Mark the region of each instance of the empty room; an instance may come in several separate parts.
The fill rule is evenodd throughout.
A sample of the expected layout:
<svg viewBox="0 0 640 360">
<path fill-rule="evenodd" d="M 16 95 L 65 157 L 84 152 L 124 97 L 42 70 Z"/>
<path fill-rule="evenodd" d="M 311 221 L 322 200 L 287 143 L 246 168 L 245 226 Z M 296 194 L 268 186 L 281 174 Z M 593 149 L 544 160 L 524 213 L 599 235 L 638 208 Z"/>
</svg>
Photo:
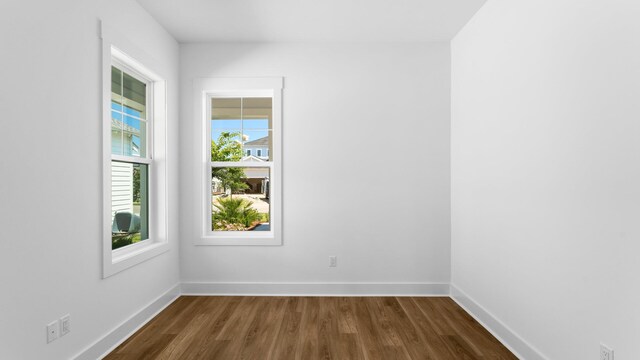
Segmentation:
<svg viewBox="0 0 640 360">
<path fill-rule="evenodd" d="M 633 0 L 56 0 L 0 0 L 2 152 L 0 186 L 0 360 L 273 359 L 404 360 L 640 360 L 640 2 Z"/>
</svg>

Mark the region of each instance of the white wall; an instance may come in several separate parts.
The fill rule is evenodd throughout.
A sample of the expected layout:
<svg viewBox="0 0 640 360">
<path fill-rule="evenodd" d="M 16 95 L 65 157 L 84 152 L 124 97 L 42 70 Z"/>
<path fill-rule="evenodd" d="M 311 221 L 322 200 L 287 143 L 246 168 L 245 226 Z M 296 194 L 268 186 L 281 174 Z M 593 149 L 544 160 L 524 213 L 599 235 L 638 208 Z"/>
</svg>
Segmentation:
<svg viewBox="0 0 640 360">
<path fill-rule="evenodd" d="M 616 360 L 640 359 L 640 260 L 640 100 L 640 3 L 636 1 L 556 0 L 530 1 L 490 0 L 452 42 L 452 283 L 548 358 L 562 360 L 598 359 L 600 341 L 616 349 Z"/>
<path fill-rule="evenodd" d="M 0 245 L 0 359 L 70 359 L 179 282 L 178 249 L 174 244 L 169 252 L 103 280 L 101 258 L 102 167 L 101 66 L 101 43 L 98 35 L 99 17 L 123 32 L 131 32 L 131 41 L 141 46 L 164 67 L 156 71 L 166 74 L 169 87 L 169 145 L 170 203 L 177 204 L 177 101 L 178 45 L 134 0 L 92 1 L 80 0 L 40 1 L 4 0 L 0 3 L 0 37 L 3 50 L 0 59 L 0 124 L 4 135 L 0 145 L 0 222 L 1 226 Z M 72 329 L 71 333 L 47 345 L 45 325 L 67 313 L 71 313 Z M 170 207 L 170 242 L 177 243 L 177 207 Z M 60 163 L 66 164 L 61 172 Z"/>
<path fill-rule="evenodd" d="M 448 282 L 450 266 L 449 217 L 449 147 L 450 71 L 449 47 L 447 43 L 364 44 L 181 44 L 181 153 L 180 157 L 181 189 L 181 274 L 184 282 Z M 284 245 L 275 247 L 193 246 L 200 229 L 200 144 L 197 140 L 202 120 L 193 116 L 192 80 L 198 77 L 256 77 L 261 76 L 284 76 L 283 109 L 283 209 Z M 338 255 L 338 268 L 328 268 L 329 255 Z"/>
</svg>

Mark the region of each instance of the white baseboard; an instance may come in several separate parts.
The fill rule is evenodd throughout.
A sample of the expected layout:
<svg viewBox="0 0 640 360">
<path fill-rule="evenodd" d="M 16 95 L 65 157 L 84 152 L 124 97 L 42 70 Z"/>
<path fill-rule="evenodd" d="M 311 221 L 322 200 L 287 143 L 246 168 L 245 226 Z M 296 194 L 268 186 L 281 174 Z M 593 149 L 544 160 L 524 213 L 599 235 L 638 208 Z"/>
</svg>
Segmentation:
<svg viewBox="0 0 640 360">
<path fill-rule="evenodd" d="M 521 360 L 549 360 L 542 353 L 526 341 L 497 318 L 453 284 L 450 285 L 451 293 L 451 298 L 457 303 L 495 337 Z"/>
<path fill-rule="evenodd" d="M 337 283 L 311 283 L 263 282 L 256 283 L 242 282 L 182 282 L 182 295 L 236 295 L 269 296 L 450 296 L 449 283 Z"/>
<path fill-rule="evenodd" d="M 180 284 L 176 284 L 162 295 L 150 303 L 128 319 L 76 356 L 74 360 L 89 360 L 102 359 L 160 312 L 177 299 L 180 295 Z"/>
</svg>

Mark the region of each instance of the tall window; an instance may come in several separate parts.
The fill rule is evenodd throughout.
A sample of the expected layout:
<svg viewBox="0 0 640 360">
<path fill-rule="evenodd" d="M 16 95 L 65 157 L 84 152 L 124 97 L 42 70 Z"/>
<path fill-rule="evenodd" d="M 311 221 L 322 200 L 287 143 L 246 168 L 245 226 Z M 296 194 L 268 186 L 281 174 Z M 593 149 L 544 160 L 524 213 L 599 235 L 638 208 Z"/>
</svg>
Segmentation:
<svg viewBox="0 0 640 360">
<path fill-rule="evenodd" d="M 151 89 L 148 85 L 151 81 L 138 74 L 124 64 L 114 60 L 111 70 L 111 207 L 112 229 L 112 250 L 144 241 L 149 239 L 149 177 L 150 169 L 153 165 L 150 154 L 148 132 L 150 125 L 149 120 Z"/>
<path fill-rule="evenodd" d="M 271 79 L 270 87 L 260 89 L 260 84 L 251 85 L 252 90 L 218 91 L 214 90 L 216 85 L 228 89 L 235 89 L 233 81 L 212 79 L 203 86 L 203 92 L 205 131 L 205 169 L 203 237 L 198 243 L 202 245 L 276 245 L 281 243 L 280 151 L 281 105 L 281 78 Z M 267 154 L 263 149 L 271 149 Z"/>
<path fill-rule="evenodd" d="M 211 201 L 212 205 L 211 228 L 212 232 L 247 231 L 270 231 L 270 195 L 269 190 L 270 174 L 274 163 L 269 159 L 243 158 L 242 154 L 252 155 L 252 150 L 248 146 L 258 142 L 270 147 L 272 127 L 272 97 L 224 97 L 212 96 L 210 100 L 211 156 Z M 261 149 L 256 149 L 257 156 L 261 156 Z"/>
<path fill-rule="evenodd" d="M 147 55 L 145 51 L 135 46 L 122 34 L 102 23 L 101 33 L 102 41 L 102 81 L 103 139 L 102 143 L 103 161 L 103 222 L 102 226 L 103 252 L 103 277 L 110 276 L 169 250 L 168 239 L 167 194 L 168 189 L 167 174 L 167 116 L 166 83 L 159 74 L 151 70 L 149 66 L 157 69 L 162 67 Z M 137 55 L 133 58 L 122 49 Z"/>
</svg>

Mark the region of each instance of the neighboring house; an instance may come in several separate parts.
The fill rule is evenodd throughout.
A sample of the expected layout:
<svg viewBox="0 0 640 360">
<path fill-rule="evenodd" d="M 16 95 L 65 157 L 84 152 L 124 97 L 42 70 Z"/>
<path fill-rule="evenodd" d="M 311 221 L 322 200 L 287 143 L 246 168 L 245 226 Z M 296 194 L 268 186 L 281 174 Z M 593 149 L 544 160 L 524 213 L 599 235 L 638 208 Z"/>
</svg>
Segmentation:
<svg viewBox="0 0 640 360">
<path fill-rule="evenodd" d="M 269 168 L 245 168 L 244 170 L 246 178 L 246 181 L 245 181 L 250 188 L 245 192 L 257 194 L 258 193 L 265 194 L 268 199 L 269 196 L 268 189 L 269 183 Z M 267 161 L 267 158 L 261 158 L 256 156 L 250 155 L 242 158 L 242 162 L 263 162 Z"/>
<path fill-rule="evenodd" d="M 254 194 L 262 194 L 269 198 L 269 168 L 243 168 L 245 176 L 245 183 L 250 187 L 244 192 Z M 225 192 L 220 181 L 215 176 L 212 180 L 212 192 L 217 194 Z M 267 160 L 251 155 L 250 156 L 246 156 L 241 159 L 242 162 L 264 162 Z"/>
<path fill-rule="evenodd" d="M 252 141 L 248 141 L 244 143 L 243 148 L 244 146 L 244 155 L 248 157 L 249 156 L 253 156 L 260 159 L 265 160 L 265 161 L 269 159 L 269 137 L 264 137 Z"/>
<path fill-rule="evenodd" d="M 140 154 L 139 144 L 137 144 L 133 141 L 134 137 L 139 141 L 140 137 L 140 130 L 125 124 L 121 120 L 113 119 L 112 117 L 111 124 L 112 148 L 112 154 L 121 154 L 127 156 L 139 156 Z"/>
<path fill-rule="evenodd" d="M 112 162 L 112 183 L 111 187 L 112 193 L 112 219 L 115 215 L 115 213 L 126 212 L 133 213 L 133 164 L 121 162 Z"/>
<path fill-rule="evenodd" d="M 242 161 L 260 162 L 269 161 L 269 137 L 267 136 L 254 140 L 245 142 L 243 145 L 245 158 L 243 157 Z M 248 168 L 244 170 L 248 180 L 246 181 L 250 188 L 247 192 L 254 193 L 260 193 L 265 194 L 268 199 L 269 195 L 269 172 L 268 168 Z"/>
<path fill-rule="evenodd" d="M 129 163 L 112 161 L 112 219 L 116 212 L 134 212 L 133 201 L 133 164 Z M 124 155 L 129 156 L 139 156 L 139 146 L 132 140 L 135 137 L 140 140 L 140 132 L 139 130 L 125 124 L 121 121 L 112 118 L 111 124 L 112 134 L 112 152 L 116 154 L 121 153 L 124 147 Z"/>
</svg>

